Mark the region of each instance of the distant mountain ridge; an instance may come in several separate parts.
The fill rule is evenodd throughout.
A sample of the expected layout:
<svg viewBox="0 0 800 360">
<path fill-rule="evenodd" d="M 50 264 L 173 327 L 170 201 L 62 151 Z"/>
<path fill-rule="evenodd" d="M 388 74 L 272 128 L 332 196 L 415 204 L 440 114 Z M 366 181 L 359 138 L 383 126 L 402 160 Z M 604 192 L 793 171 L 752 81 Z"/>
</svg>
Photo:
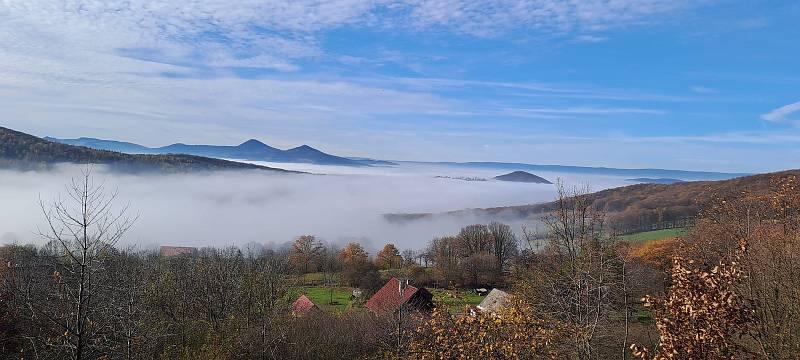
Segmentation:
<svg viewBox="0 0 800 360">
<path fill-rule="evenodd" d="M 130 154 L 113 151 L 92 149 L 88 147 L 65 144 L 51 141 L 31 135 L 6 128 L 0 127 L 0 167 L 28 170 L 42 169 L 63 163 L 86 164 L 97 164 L 106 165 L 115 170 L 135 172 L 149 171 L 176 172 L 229 170 L 267 170 L 285 173 L 298 173 L 290 171 L 262 166 L 194 155 L 176 154 Z"/>
<path fill-rule="evenodd" d="M 494 162 L 434 162 L 412 161 L 398 161 L 398 163 L 450 166 L 482 169 L 505 170 L 513 171 L 522 170 L 536 173 L 545 172 L 550 172 L 617 176 L 629 178 L 665 178 L 678 179 L 686 181 L 719 180 L 724 180 L 751 175 L 750 173 L 732 173 L 701 171 L 661 169 L 657 168 L 619 168 L 564 165 L 551 165 L 520 163 Z"/>
<path fill-rule="evenodd" d="M 327 154 L 308 145 L 304 145 L 286 150 L 275 148 L 253 138 L 235 146 L 223 145 L 197 145 L 178 143 L 161 147 L 152 148 L 134 143 L 92 138 L 63 139 L 50 137 L 45 137 L 46 140 L 72 145 L 83 146 L 94 149 L 139 154 L 184 154 L 216 158 L 255 161 L 295 163 L 307 163 L 323 165 L 356 166 L 371 166 L 370 161 L 364 161 Z"/>
</svg>

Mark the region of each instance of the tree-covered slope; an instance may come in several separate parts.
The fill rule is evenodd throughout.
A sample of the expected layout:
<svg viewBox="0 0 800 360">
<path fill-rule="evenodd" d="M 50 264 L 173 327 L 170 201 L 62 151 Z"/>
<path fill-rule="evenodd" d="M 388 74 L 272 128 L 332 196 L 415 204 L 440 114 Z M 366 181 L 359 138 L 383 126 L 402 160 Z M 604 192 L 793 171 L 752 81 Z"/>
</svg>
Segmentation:
<svg viewBox="0 0 800 360">
<path fill-rule="evenodd" d="M 6 168 L 29 169 L 44 169 L 60 163 L 89 164 L 100 164 L 109 166 L 112 170 L 140 172 L 145 171 L 180 172 L 220 170 L 245 170 L 249 169 L 288 172 L 284 170 L 250 164 L 190 155 L 155 154 L 151 155 L 137 154 L 129 154 L 117 152 L 91 149 L 86 147 L 69 145 L 50 141 L 31 135 L 6 128 L 0 127 L 0 166 Z"/>
</svg>

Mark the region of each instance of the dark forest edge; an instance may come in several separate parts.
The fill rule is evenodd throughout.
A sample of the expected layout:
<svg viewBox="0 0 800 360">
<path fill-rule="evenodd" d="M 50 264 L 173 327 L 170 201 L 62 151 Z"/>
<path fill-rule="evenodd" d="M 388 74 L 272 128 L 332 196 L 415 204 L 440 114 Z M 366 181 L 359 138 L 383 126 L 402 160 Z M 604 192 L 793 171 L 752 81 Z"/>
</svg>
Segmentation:
<svg viewBox="0 0 800 360">
<path fill-rule="evenodd" d="M 68 145 L 50 141 L 27 134 L 9 129 L 0 127 L 0 168 L 19 170 L 46 170 L 63 163 L 82 164 L 94 164 L 108 166 L 111 170 L 121 172 L 151 172 L 168 173 L 237 170 L 246 170 L 269 171 L 277 173 L 300 173 L 258 165 L 192 155 L 174 154 L 129 154 L 110 151 L 92 149 L 85 147 Z"/>
</svg>

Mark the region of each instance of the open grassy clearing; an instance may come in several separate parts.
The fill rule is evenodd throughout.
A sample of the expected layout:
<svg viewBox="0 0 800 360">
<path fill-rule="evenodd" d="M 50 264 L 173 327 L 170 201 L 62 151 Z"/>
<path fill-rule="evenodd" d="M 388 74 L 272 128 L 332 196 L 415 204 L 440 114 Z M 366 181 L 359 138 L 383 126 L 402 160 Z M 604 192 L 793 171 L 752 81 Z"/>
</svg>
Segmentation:
<svg viewBox="0 0 800 360">
<path fill-rule="evenodd" d="M 341 313 L 349 309 L 360 309 L 361 305 L 356 302 L 351 302 L 351 298 L 353 289 L 346 287 L 303 286 L 292 288 L 286 293 L 291 302 L 297 299 L 300 295 L 304 294 L 319 307 L 326 312 L 331 313 Z"/>
<path fill-rule="evenodd" d="M 683 236 L 687 233 L 688 229 L 684 228 L 675 228 L 673 229 L 669 229 L 650 231 L 626 235 L 622 236 L 621 239 L 625 241 L 636 242 L 642 242 L 646 241 L 659 240 L 672 237 L 678 237 Z"/>
<path fill-rule="evenodd" d="M 353 288 L 341 286 L 326 286 L 326 276 L 322 273 L 309 273 L 309 274 L 293 276 L 294 286 L 287 291 L 287 301 L 294 302 L 299 296 L 304 294 L 321 309 L 329 313 L 341 313 L 350 309 L 360 311 L 364 309 L 363 304 L 368 299 L 369 295 L 359 301 L 351 301 Z M 485 297 L 476 294 L 472 289 L 463 289 L 455 290 L 426 288 L 434 295 L 434 302 L 437 306 L 446 308 L 452 313 L 459 313 L 467 306 L 477 306 Z M 397 270 L 380 270 L 382 277 L 387 278 L 400 275 Z M 327 279 L 334 284 L 338 284 L 339 274 L 328 274 Z"/>
<path fill-rule="evenodd" d="M 434 289 L 428 289 L 434 296 L 434 303 L 439 307 L 446 307 L 452 313 L 457 313 L 462 311 L 465 306 L 476 306 L 485 298 L 476 294 L 470 290 L 456 290 Z"/>
<path fill-rule="evenodd" d="M 363 304 L 359 301 L 351 301 L 352 288 L 344 287 L 304 286 L 298 286 L 290 289 L 287 293 L 287 300 L 291 302 L 295 301 L 300 295 L 304 294 L 313 302 L 323 310 L 329 313 L 341 313 L 351 309 L 358 311 L 363 310 Z M 476 294 L 470 290 L 460 290 L 428 289 L 434 296 L 434 302 L 438 306 L 447 308 L 452 313 L 458 313 L 462 311 L 465 306 L 476 306 L 485 298 Z"/>
</svg>

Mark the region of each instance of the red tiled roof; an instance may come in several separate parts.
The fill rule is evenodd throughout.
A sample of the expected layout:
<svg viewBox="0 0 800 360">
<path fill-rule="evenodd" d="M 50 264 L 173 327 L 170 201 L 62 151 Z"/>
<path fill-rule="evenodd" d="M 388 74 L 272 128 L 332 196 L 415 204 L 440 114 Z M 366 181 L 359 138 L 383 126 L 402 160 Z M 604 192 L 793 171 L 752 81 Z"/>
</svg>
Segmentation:
<svg viewBox="0 0 800 360">
<path fill-rule="evenodd" d="M 392 277 L 384 286 L 369 299 L 365 305 L 365 307 L 374 313 L 379 314 L 383 314 L 393 312 L 409 301 L 419 289 L 409 285 L 404 289 L 402 301 L 400 298 L 399 287 L 400 283 L 398 279 Z"/>
<path fill-rule="evenodd" d="M 292 305 L 292 313 L 299 314 L 303 314 L 317 307 L 309 298 L 302 294 Z"/>
<path fill-rule="evenodd" d="M 197 250 L 197 248 L 191 247 L 166 246 L 165 246 L 160 246 L 160 255 L 164 257 L 171 257 L 189 255 L 193 255 Z"/>
</svg>

